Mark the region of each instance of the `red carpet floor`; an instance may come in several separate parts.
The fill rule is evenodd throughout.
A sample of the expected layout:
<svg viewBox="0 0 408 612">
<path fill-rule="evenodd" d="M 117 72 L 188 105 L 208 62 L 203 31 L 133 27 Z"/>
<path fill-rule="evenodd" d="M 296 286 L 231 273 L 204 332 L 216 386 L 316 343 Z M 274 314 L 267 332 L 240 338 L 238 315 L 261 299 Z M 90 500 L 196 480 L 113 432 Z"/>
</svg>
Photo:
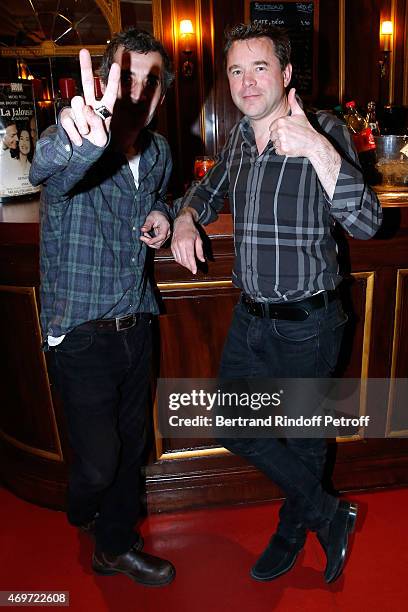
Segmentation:
<svg viewBox="0 0 408 612">
<path fill-rule="evenodd" d="M 351 541 L 351 554 L 342 577 L 332 585 L 326 585 L 323 579 L 324 555 L 314 535 L 310 534 L 305 548 L 291 572 L 275 581 L 260 584 L 249 577 L 249 569 L 268 541 L 276 523 L 279 504 L 275 503 L 152 516 L 143 522 L 141 532 L 145 539 L 145 550 L 165 557 L 173 561 L 177 569 L 176 579 L 171 585 L 160 588 L 142 587 L 123 576 L 96 577 L 90 569 L 92 545 L 89 539 L 68 525 L 64 514 L 40 508 L 20 500 L 5 490 L 0 490 L 0 590 L 61 590 L 70 592 L 70 610 L 100 612 L 204 612 L 329 611 L 359 612 L 364 611 L 398 612 L 408 610 L 408 547 L 407 522 L 408 488 L 365 494 L 353 494 L 348 497 L 360 504 L 360 514 L 357 530 Z"/>
</svg>

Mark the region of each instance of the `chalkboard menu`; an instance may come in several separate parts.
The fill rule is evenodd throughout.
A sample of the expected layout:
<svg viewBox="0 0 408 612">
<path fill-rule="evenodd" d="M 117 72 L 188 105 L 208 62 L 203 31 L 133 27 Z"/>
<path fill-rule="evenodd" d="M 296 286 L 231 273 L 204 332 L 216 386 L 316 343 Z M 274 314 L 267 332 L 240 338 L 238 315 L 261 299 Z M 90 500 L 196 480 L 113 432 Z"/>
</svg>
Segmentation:
<svg viewBox="0 0 408 612">
<path fill-rule="evenodd" d="M 314 62 L 313 58 L 314 48 L 314 32 L 315 2 L 295 2 L 291 1 L 271 2 L 250 2 L 249 16 L 251 22 L 257 22 L 270 23 L 286 30 L 290 38 L 292 47 L 291 62 L 293 66 L 293 73 L 291 85 L 296 88 L 300 95 L 313 96 L 313 84 Z"/>
</svg>

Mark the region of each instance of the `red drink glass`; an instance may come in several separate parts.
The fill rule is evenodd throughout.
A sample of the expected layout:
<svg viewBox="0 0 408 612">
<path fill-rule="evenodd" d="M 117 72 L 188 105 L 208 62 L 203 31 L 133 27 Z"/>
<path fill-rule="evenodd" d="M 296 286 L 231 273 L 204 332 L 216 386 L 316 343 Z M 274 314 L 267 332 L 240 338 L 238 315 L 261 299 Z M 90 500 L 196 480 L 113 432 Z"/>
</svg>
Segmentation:
<svg viewBox="0 0 408 612">
<path fill-rule="evenodd" d="M 195 158 L 194 169 L 194 175 L 196 180 L 201 180 L 210 169 L 215 165 L 216 161 L 214 157 L 210 156 L 199 156 Z"/>
</svg>

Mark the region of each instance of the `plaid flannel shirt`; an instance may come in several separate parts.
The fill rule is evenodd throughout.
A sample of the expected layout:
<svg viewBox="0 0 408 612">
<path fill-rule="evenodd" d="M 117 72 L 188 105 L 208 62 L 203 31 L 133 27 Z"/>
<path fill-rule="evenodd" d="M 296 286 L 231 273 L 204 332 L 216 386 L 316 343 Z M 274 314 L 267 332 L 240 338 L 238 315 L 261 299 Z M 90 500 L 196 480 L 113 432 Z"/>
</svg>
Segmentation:
<svg viewBox="0 0 408 612">
<path fill-rule="evenodd" d="M 89 320 L 115 317 L 137 312 L 157 313 L 158 309 L 152 286 L 147 258 L 148 247 L 140 241 L 140 229 L 151 210 L 158 210 L 169 216 L 168 206 L 165 202 L 166 189 L 172 168 L 171 155 L 167 142 L 161 135 L 144 130 L 142 140 L 142 151 L 139 166 L 139 185 L 137 189 L 125 155 L 113 153 L 108 145 L 102 148 L 94 145 L 85 139 L 80 147 L 71 144 L 63 128 L 58 126 L 44 135 L 38 142 L 30 173 L 30 181 L 35 185 L 43 184 L 40 212 L 41 234 L 40 257 L 41 285 L 41 319 L 44 336 L 58 336 Z"/>
<path fill-rule="evenodd" d="M 337 260 L 337 247 L 332 231 L 337 221 L 353 237 L 363 239 L 371 238 L 381 225 L 382 213 L 377 197 L 364 180 L 355 150 L 345 124 L 329 113 L 321 111 L 308 117 L 312 125 L 329 140 L 341 155 L 341 165 L 333 197 L 328 198 L 310 161 L 302 157 L 288 157 L 277 155 L 270 141 L 259 156 L 253 131 L 246 116 L 234 126 L 216 164 L 199 183 L 192 186 L 177 206 L 190 206 L 199 213 L 199 222 L 205 225 L 215 220 L 228 194 L 234 223 L 235 257 L 233 272 L 233 283 L 257 300 L 280 301 L 299 299 L 320 291 L 334 289 L 341 281 Z"/>
</svg>

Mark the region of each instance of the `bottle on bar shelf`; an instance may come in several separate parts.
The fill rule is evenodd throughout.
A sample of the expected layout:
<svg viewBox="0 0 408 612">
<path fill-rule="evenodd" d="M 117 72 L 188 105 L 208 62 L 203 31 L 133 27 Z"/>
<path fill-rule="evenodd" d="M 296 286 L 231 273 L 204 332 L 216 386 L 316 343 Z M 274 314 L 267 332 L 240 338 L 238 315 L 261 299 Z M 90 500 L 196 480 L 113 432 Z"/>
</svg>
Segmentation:
<svg viewBox="0 0 408 612">
<path fill-rule="evenodd" d="M 374 101 L 369 101 L 367 107 L 367 111 L 366 120 L 374 136 L 380 136 L 380 130 L 378 121 L 376 117 L 376 106 Z"/>
<path fill-rule="evenodd" d="M 374 137 L 366 118 L 361 115 L 357 110 L 355 101 L 350 101 L 345 104 L 346 108 L 346 113 L 344 119 L 348 128 L 352 135 L 353 139 L 365 177 L 368 183 L 373 185 L 378 184 L 381 180 L 381 176 L 376 167 L 377 158 L 376 155 L 376 145 Z"/>
</svg>

